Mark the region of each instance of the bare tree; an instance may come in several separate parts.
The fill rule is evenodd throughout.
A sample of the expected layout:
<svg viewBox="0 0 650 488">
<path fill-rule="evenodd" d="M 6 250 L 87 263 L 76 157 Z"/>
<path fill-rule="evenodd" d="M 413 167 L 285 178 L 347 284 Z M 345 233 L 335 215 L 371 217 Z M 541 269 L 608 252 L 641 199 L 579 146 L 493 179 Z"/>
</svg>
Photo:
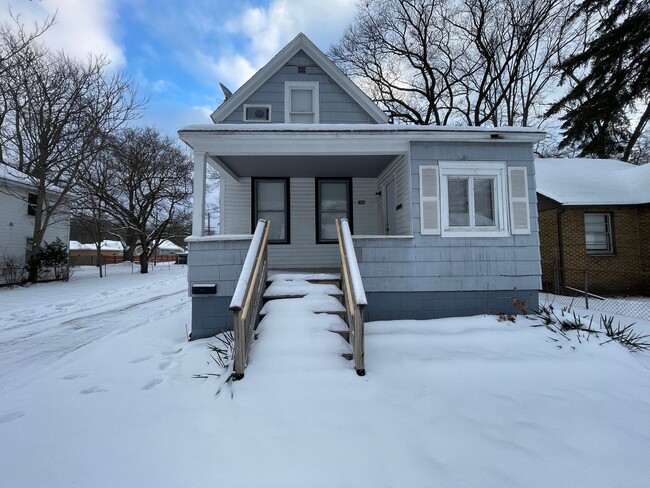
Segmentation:
<svg viewBox="0 0 650 488">
<path fill-rule="evenodd" d="M 90 187 L 105 203 L 105 211 L 113 217 L 118 224 L 124 242 L 134 248 L 136 243 L 132 238 L 137 239 L 142 249 L 140 256 L 141 273 L 147 273 L 149 259 L 162 241 L 180 235 L 187 235 L 190 218 L 189 199 L 192 193 L 192 178 L 193 162 L 189 155 L 172 138 L 163 135 L 154 127 L 125 129 L 113 137 L 109 150 L 103 155 L 102 162 L 106 171 L 92 173 L 89 183 Z"/>
<path fill-rule="evenodd" d="M 330 53 L 336 63 L 366 89 L 371 97 L 383 106 L 392 121 L 420 124 L 451 125 L 529 125 L 536 120 L 538 106 L 559 76 L 557 62 L 573 48 L 576 33 L 568 19 L 570 2 L 566 0 L 369 0 L 359 5 L 356 17 L 339 42 L 332 46 Z"/>
<path fill-rule="evenodd" d="M 8 108 L 6 117 L 2 120 L 0 161 L 9 165 L 28 175 L 36 194 L 32 256 L 37 256 L 47 228 L 54 221 L 65 213 L 68 196 L 86 170 L 106 147 L 107 136 L 135 118 L 145 101 L 137 99 L 136 90 L 132 81 L 121 74 L 108 75 L 106 69 L 109 63 L 104 57 L 90 57 L 85 61 L 78 61 L 61 53 L 51 54 L 43 46 L 31 45 L 14 55 L 15 60 L 6 75 L 12 80 L 0 87 L 0 95 Z M 30 266 L 29 281 L 37 281 L 37 266 L 34 258 Z"/>
</svg>

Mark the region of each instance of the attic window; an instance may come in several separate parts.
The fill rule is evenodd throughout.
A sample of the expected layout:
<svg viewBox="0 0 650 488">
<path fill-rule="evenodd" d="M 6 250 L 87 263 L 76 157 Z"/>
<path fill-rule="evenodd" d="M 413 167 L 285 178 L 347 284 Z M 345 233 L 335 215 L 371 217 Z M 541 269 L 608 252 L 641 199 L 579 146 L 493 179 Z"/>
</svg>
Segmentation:
<svg viewBox="0 0 650 488">
<path fill-rule="evenodd" d="M 319 87 L 318 82 L 299 82 L 287 81 L 285 84 L 285 123 L 304 123 L 311 124 L 319 122 Z"/>
<path fill-rule="evenodd" d="M 298 73 L 306 73 L 306 67 L 304 66 L 298 66 Z"/>
<path fill-rule="evenodd" d="M 244 104 L 243 109 L 244 114 L 243 119 L 244 122 L 271 122 L 271 105 L 265 104 Z"/>
</svg>

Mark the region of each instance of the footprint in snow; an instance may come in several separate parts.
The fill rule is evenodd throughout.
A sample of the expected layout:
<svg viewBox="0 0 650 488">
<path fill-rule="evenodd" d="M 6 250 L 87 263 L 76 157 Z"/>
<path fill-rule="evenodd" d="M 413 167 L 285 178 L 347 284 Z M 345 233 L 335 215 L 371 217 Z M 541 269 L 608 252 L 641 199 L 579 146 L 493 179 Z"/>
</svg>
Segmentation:
<svg viewBox="0 0 650 488">
<path fill-rule="evenodd" d="M 164 379 L 155 379 L 148 382 L 144 385 L 142 389 L 145 390 L 149 390 L 155 387 L 164 381 L 162 380 Z"/>
<path fill-rule="evenodd" d="M 133 364 L 145 361 L 150 359 L 154 356 L 143 356 L 145 357 L 136 358 L 130 361 L 128 362 L 132 364 Z"/>
<path fill-rule="evenodd" d="M 162 371 L 163 371 L 167 369 L 172 365 L 173 361 L 171 360 L 166 360 L 160 363 L 159 362 L 158 369 Z"/>
<path fill-rule="evenodd" d="M 25 411 L 18 410 L 16 411 L 8 412 L 8 413 L 0 415 L 0 424 L 10 422 L 19 418 L 23 417 L 25 415 Z"/>
<path fill-rule="evenodd" d="M 74 374 L 69 374 L 63 377 L 64 380 L 70 380 L 74 379 L 87 377 L 87 374 L 76 374 L 72 373 Z"/>
<path fill-rule="evenodd" d="M 89 394 L 102 392 L 106 392 L 109 390 L 107 389 L 102 387 L 96 386 L 92 386 L 94 387 L 87 388 L 81 391 L 82 394 Z"/>
</svg>

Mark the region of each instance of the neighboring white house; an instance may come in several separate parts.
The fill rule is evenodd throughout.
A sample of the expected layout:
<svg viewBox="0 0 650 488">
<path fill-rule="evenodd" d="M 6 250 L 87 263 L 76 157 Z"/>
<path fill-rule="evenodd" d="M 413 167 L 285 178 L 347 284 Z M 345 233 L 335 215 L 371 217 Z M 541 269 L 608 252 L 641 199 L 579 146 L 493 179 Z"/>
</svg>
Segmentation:
<svg viewBox="0 0 650 488">
<path fill-rule="evenodd" d="M 24 266 L 32 249 L 32 238 L 34 226 L 34 207 L 36 200 L 36 192 L 28 176 L 4 164 L 0 164 L 0 271 L 4 268 L 6 260 L 11 260 L 19 265 Z M 55 241 L 57 237 L 67 245 L 69 240 L 70 221 L 68 216 L 62 216 L 50 222 L 44 237 L 45 242 Z M 4 282 L 4 277 L 0 274 L 0 283 Z M 56 195 L 56 191 L 52 191 L 51 196 Z"/>
</svg>

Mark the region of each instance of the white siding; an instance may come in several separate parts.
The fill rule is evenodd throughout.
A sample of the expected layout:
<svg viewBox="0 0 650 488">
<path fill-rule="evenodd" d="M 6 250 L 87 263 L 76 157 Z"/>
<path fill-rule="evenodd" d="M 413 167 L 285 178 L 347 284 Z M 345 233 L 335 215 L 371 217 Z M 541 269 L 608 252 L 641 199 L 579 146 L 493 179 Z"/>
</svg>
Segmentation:
<svg viewBox="0 0 650 488">
<path fill-rule="evenodd" d="M 221 220 L 222 224 L 220 229 L 222 234 L 248 234 L 252 233 L 251 224 L 251 178 L 242 178 L 238 181 L 228 175 L 224 172 L 222 172 L 221 194 L 223 199 L 221 203 Z"/>
<path fill-rule="evenodd" d="M 6 187 L 2 181 L 0 193 L 0 264 L 2 268 L 2 256 L 14 256 L 24 262 L 27 248 L 25 239 L 32 238 L 34 218 L 27 213 L 27 200 L 28 190 L 21 187 Z M 44 242 L 52 242 L 58 237 L 68 246 L 69 240 L 69 220 L 66 218 L 50 223 L 44 237 Z"/>
<path fill-rule="evenodd" d="M 378 218 L 378 205 L 381 198 L 376 194 L 377 190 L 376 178 L 355 178 L 353 181 L 353 200 L 352 204 L 353 214 L 353 233 L 357 235 L 376 235 L 378 226 L 377 220 Z"/>
</svg>

